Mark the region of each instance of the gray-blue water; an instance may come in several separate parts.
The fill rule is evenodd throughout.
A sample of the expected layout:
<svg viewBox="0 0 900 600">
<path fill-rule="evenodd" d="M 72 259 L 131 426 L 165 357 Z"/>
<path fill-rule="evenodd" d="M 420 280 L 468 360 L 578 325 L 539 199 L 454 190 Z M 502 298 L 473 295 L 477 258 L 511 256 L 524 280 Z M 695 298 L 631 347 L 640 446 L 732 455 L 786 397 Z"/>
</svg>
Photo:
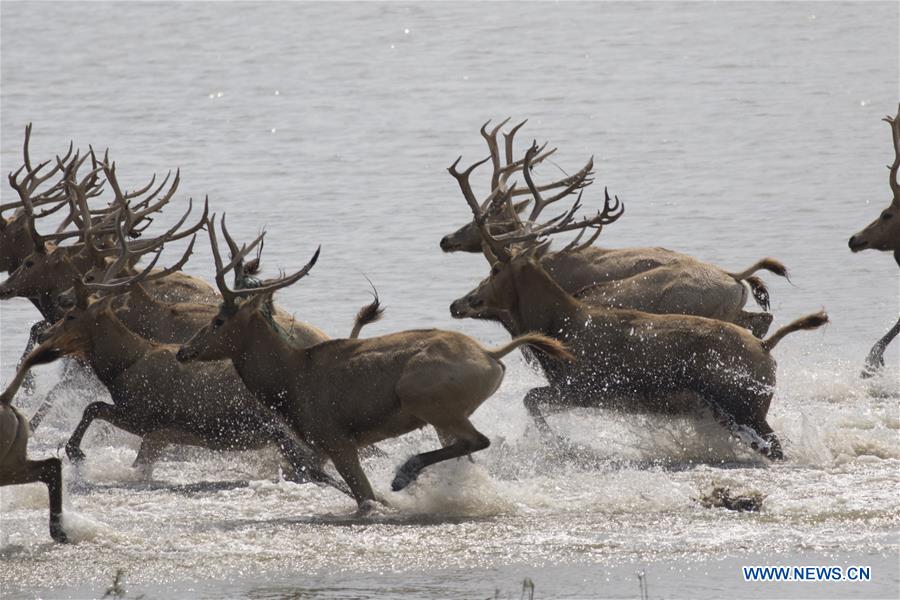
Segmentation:
<svg viewBox="0 0 900 600">
<path fill-rule="evenodd" d="M 553 457 L 531 431 L 520 397 L 542 379 L 513 356 L 504 385 L 473 417 L 494 443 L 476 461 L 439 464 L 404 494 L 387 491 L 393 469 L 405 456 L 437 444 L 428 431 L 383 444 L 389 455 L 364 464 L 373 484 L 397 506 L 369 520 L 352 521 L 353 504 L 337 493 L 272 481 L 278 467 L 273 453 L 225 454 L 172 451 L 147 484 L 131 468 L 138 439 L 98 423 L 86 436 L 87 463 L 78 470 L 67 464 L 67 524 L 78 544 L 54 546 L 46 535 L 46 494 L 38 485 L 0 491 L 0 589 L 5 597 L 102 596 L 121 568 L 130 594 L 273 597 L 400 595 L 414 597 L 518 597 L 523 576 L 534 579 L 538 597 L 640 596 L 635 571 L 646 569 L 651 597 L 897 596 L 898 590 L 900 423 L 897 345 L 888 352 L 885 376 L 865 382 L 856 377 L 869 346 L 898 318 L 900 274 L 888 253 L 849 254 L 846 241 L 891 202 L 885 166 L 893 159 L 888 126 L 879 119 L 898 107 L 898 3 L 609 3 L 455 4 L 3 3 L 0 9 L 2 172 L 19 167 L 24 125 L 33 121 L 32 155 L 49 158 L 69 144 L 110 148 L 126 188 L 141 186 L 152 173 L 182 167 L 180 202 L 209 195 L 213 211 L 228 212 L 231 232 L 246 240 L 266 226 L 265 272 L 300 267 L 321 243 L 323 255 L 309 278 L 279 294 L 279 303 L 335 336 L 346 335 L 355 309 L 368 300 L 366 274 L 376 285 L 389 312 L 367 335 L 425 326 L 458 329 L 492 345 L 509 338 L 499 327 L 451 319 L 447 307 L 488 273 L 483 257 L 441 254 L 437 240 L 470 217 L 447 168 L 460 153 L 468 163 L 487 155 L 477 128 L 487 119 L 528 118 L 521 144 L 533 137 L 560 147 L 555 163 L 570 171 L 594 154 L 598 180 L 585 199 L 596 202 L 606 185 L 626 203 L 627 215 L 602 233 L 605 247 L 663 245 L 737 271 L 768 255 L 789 265 L 794 286 L 768 275 L 777 326 L 824 306 L 833 320 L 824 330 L 793 335 L 777 347 L 778 387 L 769 420 L 786 442 L 787 462 L 764 465 L 709 423 L 581 411 L 551 417 L 551 424 L 590 451 L 587 463 Z M 874 582 L 803 587 L 749 586 L 739 574 L 741 565 L 795 563 L 874 566 Z M 0 305 L 0 378 L 8 382 L 36 312 L 25 300 Z M 73 395 L 55 407 L 30 444 L 34 456 L 54 454 L 92 398 Z M 696 499 L 715 485 L 766 495 L 759 514 L 703 508 Z M 203 238 L 186 271 L 212 280 L 212 260 Z M 251 481 L 247 487 L 212 485 L 185 494 L 173 485 L 217 481 Z M 59 377 L 56 366 L 38 370 L 40 393 Z M 36 410 L 41 395 L 16 401 L 25 412 Z"/>
</svg>

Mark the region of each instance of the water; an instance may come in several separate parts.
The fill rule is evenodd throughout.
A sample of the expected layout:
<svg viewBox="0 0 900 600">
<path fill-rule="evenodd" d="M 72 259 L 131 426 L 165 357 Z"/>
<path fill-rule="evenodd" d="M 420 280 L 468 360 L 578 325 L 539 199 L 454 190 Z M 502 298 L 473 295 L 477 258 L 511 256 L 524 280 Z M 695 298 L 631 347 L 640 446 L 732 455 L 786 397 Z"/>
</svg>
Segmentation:
<svg viewBox="0 0 900 600">
<path fill-rule="evenodd" d="M 320 243 L 324 252 L 311 277 L 279 294 L 279 302 L 334 335 L 345 335 L 372 279 L 389 310 L 384 321 L 367 329 L 369 335 L 428 325 L 462 330 L 491 345 L 508 339 L 499 327 L 451 319 L 446 307 L 487 273 L 483 258 L 440 253 L 437 240 L 467 219 L 467 209 L 445 168 L 460 154 L 472 162 L 486 154 L 477 129 L 487 118 L 530 118 L 521 138 L 548 139 L 560 148 L 556 163 L 570 171 L 595 154 L 598 198 L 602 184 L 626 201 L 627 215 L 603 233 L 604 246 L 663 245 L 738 271 L 766 254 L 789 265 L 794 286 L 768 275 L 777 326 L 824 306 L 834 322 L 823 330 L 790 336 L 775 350 L 780 372 L 769 421 L 786 442 L 787 462 L 769 466 L 733 443 L 711 423 L 579 411 L 551 417 L 551 425 L 584 448 L 577 458 L 548 449 L 530 428 L 520 398 L 541 379 L 513 356 L 504 385 L 473 417 L 494 444 L 472 463 L 454 462 L 431 468 L 408 493 L 387 492 L 394 467 L 410 454 L 437 444 L 426 431 L 382 444 L 389 456 L 364 463 L 372 482 L 397 508 L 354 521 L 352 502 L 328 490 L 279 482 L 273 453 L 168 452 L 149 483 L 131 470 L 137 439 L 97 423 L 86 436 L 87 463 L 79 471 L 67 464 L 67 526 L 78 544 L 58 547 L 46 537 L 46 492 L 36 485 L 1 489 L 0 584 L 4 597 L 101 597 L 120 568 L 131 596 L 359 597 L 377 593 L 415 597 L 519 597 L 523 577 L 533 578 L 538 596 L 640 596 L 635 571 L 646 570 L 650 597 L 897 596 L 898 588 L 900 425 L 897 343 L 887 354 L 887 374 L 869 382 L 856 378 L 867 349 L 897 319 L 898 269 L 888 254 L 850 255 L 845 242 L 891 200 L 884 167 L 891 159 L 890 136 L 880 118 L 897 107 L 898 4 L 350 4 L 2 4 L 2 171 L 18 168 L 24 123 L 34 121 L 32 156 L 52 156 L 69 142 L 110 148 L 126 188 L 139 186 L 153 172 L 182 167 L 182 198 L 209 196 L 215 212 L 228 211 L 232 233 L 246 240 L 266 225 L 265 272 L 300 267 Z M 800 587 L 744 584 L 740 564 L 871 564 L 874 582 Z M 0 375 L 8 382 L 35 313 L 28 303 L 15 299 L 2 304 Z M 54 454 L 91 398 L 72 395 L 52 411 L 29 447 L 34 456 Z M 703 508 L 697 499 L 716 485 L 766 496 L 759 514 Z M 211 258 L 203 239 L 186 271 L 211 279 Z M 38 370 L 42 393 L 59 377 L 57 366 Z M 16 404 L 30 414 L 40 400 L 20 398 Z"/>
</svg>

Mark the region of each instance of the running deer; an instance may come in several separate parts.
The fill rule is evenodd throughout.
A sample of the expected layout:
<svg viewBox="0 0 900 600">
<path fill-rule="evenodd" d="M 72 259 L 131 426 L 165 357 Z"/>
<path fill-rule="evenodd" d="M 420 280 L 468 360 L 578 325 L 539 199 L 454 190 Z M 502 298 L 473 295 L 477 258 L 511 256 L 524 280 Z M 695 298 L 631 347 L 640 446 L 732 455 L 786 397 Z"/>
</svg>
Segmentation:
<svg viewBox="0 0 900 600">
<path fill-rule="evenodd" d="M 360 514 L 370 511 L 377 498 L 360 464 L 358 448 L 430 425 L 436 428 L 445 447 L 413 456 L 399 467 L 391 485 L 395 491 L 405 488 L 429 465 L 488 448 L 490 440 L 475 428 L 468 417 L 501 385 L 505 369 L 500 359 L 521 345 L 530 344 L 556 358 L 570 358 L 562 343 L 540 335 L 521 336 L 499 349 L 486 349 L 471 337 L 455 332 L 436 330 L 406 331 L 373 338 L 332 340 L 302 350 L 291 344 L 272 317 L 272 294 L 302 279 L 314 266 L 320 251 L 297 273 L 261 283 L 256 289 L 230 289 L 225 278 L 237 259 L 223 265 L 213 224 L 208 227 L 216 267 L 215 280 L 223 299 L 218 315 L 177 352 L 180 362 L 230 359 L 256 397 L 290 423 L 297 435 L 329 458 L 356 498 Z"/>
<path fill-rule="evenodd" d="M 607 194 L 603 209 L 590 219 L 575 220 L 581 198 L 562 216 L 543 224 L 529 222 L 524 229 L 502 234 L 490 232 L 485 209 L 480 206 L 469 183 L 469 176 L 478 163 L 461 172 L 456 169 L 459 159 L 448 169 L 457 181 L 494 262 L 488 277 L 474 290 L 451 305 L 451 313 L 457 318 L 503 314 L 514 326 L 512 332 L 533 331 L 552 336 L 565 344 L 579 360 L 571 364 L 540 359 L 550 386 L 530 390 L 524 404 L 543 432 L 549 431 L 538 406 L 544 402 L 558 407 L 619 405 L 629 410 L 674 413 L 696 410 L 702 403 L 709 407 L 719 422 L 762 454 L 774 460 L 784 457 L 779 440 L 766 420 L 775 385 L 776 364 L 770 353 L 782 338 L 793 331 L 817 328 L 828 321 L 824 312 L 806 316 L 782 328 L 763 341 L 745 329 L 728 322 L 689 315 L 661 315 L 634 310 L 591 306 L 577 299 L 561 287 L 534 256 L 536 245 L 520 251 L 520 244 L 533 242 L 550 235 L 573 230 L 593 231 L 594 237 L 623 214 L 618 201 L 612 202 Z M 511 202 L 511 194 L 501 184 L 492 202 Z M 526 178 L 529 187 L 535 192 L 532 182 Z"/>
<path fill-rule="evenodd" d="M 898 181 L 898 169 L 900 169 L 900 105 L 894 118 L 889 115 L 883 118 L 891 127 L 894 150 L 894 161 L 889 167 L 889 182 L 893 197 L 891 204 L 881 213 L 877 219 L 849 239 L 850 250 L 854 253 L 869 249 L 892 252 L 896 263 L 900 268 L 900 181 Z M 870 377 L 879 371 L 884 367 L 884 353 L 887 347 L 900 332 L 900 318 L 892 328 L 880 339 L 872 347 L 866 359 L 862 377 Z"/>
<path fill-rule="evenodd" d="M 28 420 L 12 404 L 14 393 L 21 383 L 24 373 L 13 381 L 0 397 L 0 486 L 14 485 L 41 482 L 48 486 L 49 498 L 49 529 L 51 537 L 58 542 L 64 543 L 69 541 L 61 523 L 62 511 L 62 469 L 60 459 L 55 457 L 42 460 L 29 460 L 27 456 L 27 445 L 29 434 Z M 33 353 L 23 365 L 28 368 L 34 365 L 55 360 L 55 352 Z"/>
<path fill-rule="evenodd" d="M 769 294 L 764 282 L 753 273 L 763 269 L 787 278 L 787 269 L 779 262 L 770 258 L 762 259 L 744 271 L 732 273 L 684 254 L 661 248 L 633 248 L 611 249 L 593 246 L 594 237 L 582 243 L 580 239 L 553 253 L 544 247 L 536 256 L 549 275 L 565 290 L 593 306 L 629 308 L 662 314 L 673 313 L 710 317 L 735 323 L 749 329 L 758 337 L 765 335 L 772 320 L 771 314 L 743 311 L 749 295 L 746 282 L 758 304 L 768 312 Z M 574 174 L 547 184 L 511 189 L 512 198 L 527 197 L 511 206 L 491 204 L 491 194 L 481 204 L 489 232 L 500 235 L 512 232 L 535 220 L 544 207 L 590 185 L 593 166 L 592 158 L 583 168 Z M 545 150 L 546 144 L 529 151 L 523 160 L 514 161 L 514 137 L 526 120 L 504 133 L 505 163 L 501 162 L 498 134 L 508 119 L 488 132 L 486 123 L 481 129 L 481 134 L 487 143 L 493 168 L 491 191 L 518 171 L 531 180 L 533 168 L 546 160 L 557 149 Z M 440 245 L 445 252 L 481 252 L 483 245 L 478 226 L 472 221 L 442 239 Z M 534 204 L 528 217 L 520 217 L 530 202 Z M 544 199 L 539 194 L 559 190 L 554 196 Z"/>
<path fill-rule="evenodd" d="M 97 300 L 90 296 L 92 289 L 102 289 L 103 283 L 85 284 L 75 279 L 75 306 L 43 335 L 42 342 L 30 356 L 81 355 L 110 393 L 112 404 L 98 400 L 87 406 L 78 425 L 66 444 L 66 453 L 72 461 L 82 460 L 81 440 L 93 420 L 98 418 L 142 438 L 135 465 L 149 475 L 155 460 L 168 444 L 194 445 L 216 450 L 247 450 L 276 444 L 301 480 L 306 477 L 347 491 L 320 469 L 320 459 L 275 415 L 259 405 L 228 362 L 222 361 L 186 366 L 174 359 L 178 346 L 155 343 L 140 337 L 123 325 L 112 310 L 113 295 Z M 27 359 L 16 378 L 18 383 L 32 362 Z M 159 277 L 181 265 L 177 264 L 164 270 Z M 192 250 L 190 246 L 179 263 L 183 263 Z M 141 273 L 146 278 L 152 265 Z"/>
</svg>

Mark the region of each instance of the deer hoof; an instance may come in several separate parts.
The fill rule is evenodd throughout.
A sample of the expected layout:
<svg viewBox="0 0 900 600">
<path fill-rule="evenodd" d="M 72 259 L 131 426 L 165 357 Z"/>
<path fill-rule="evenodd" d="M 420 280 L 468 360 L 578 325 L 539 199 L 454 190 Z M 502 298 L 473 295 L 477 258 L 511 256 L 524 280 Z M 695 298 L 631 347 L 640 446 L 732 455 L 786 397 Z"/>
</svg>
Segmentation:
<svg viewBox="0 0 900 600">
<path fill-rule="evenodd" d="M 365 517 L 370 515 L 376 511 L 377 507 L 376 502 L 373 500 L 368 499 L 358 504 L 358 508 L 355 514 L 355 517 Z"/>
<path fill-rule="evenodd" d="M 417 479 L 419 473 L 423 467 L 421 460 L 416 455 L 408 460 L 399 468 L 391 485 L 392 491 L 401 491 Z"/>
<path fill-rule="evenodd" d="M 69 540 L 61 525 L 59 514 L 54 517 L 51 517 L 50 528 L 50 535 L 53 540 L 59 543 L 68 543 Z"/>
</svg>

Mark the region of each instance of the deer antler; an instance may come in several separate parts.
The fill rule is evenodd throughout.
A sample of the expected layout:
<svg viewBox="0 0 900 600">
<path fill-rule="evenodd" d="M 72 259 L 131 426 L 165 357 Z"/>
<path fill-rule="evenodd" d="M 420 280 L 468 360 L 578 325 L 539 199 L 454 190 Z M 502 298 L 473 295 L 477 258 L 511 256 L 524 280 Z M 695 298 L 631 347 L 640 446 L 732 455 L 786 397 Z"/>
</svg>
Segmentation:
<svg viewBox="0 0 900 600">
<path fill-rule="evenodd" d="M 139 283 L 146 283 L 163 278 L 177 271 L 181 270 L 188 261 L 192 253 L 196 238 L 196 233 L 192 238 L 186 250 L 178 262 L 155 273 L 151 273 L 162 253 L 163 247 L 159 248 L 150 263 L 138 275 L 122 278 L 113 278 L 114 268 L 110 267 L 101 282 L 83 282 L 84 287 L 88 289 L 106 291 L 112 291 L 116 293 L 123 293 Z M 124 241 L 124 234 L 120 237 L 120 241 Z M 117 229 L 121 232 L 121 225 Z"/>
<path fill-rule="evenodd" d="M 526 222 L 534 223 L 543 210 L 551 204 L 567 196 L 575 191 L 588 186 L 593 181 L 588 179 L 593 173 L 593 155 L 588 161 L 585 166 L 574 175 L 549 185 L 542 188 L 535 185 L 531 172 L 534 160 L 540 150 L 535 140 L 527 151 L 523 160 L 523 174 L 528 188 L 534 200 L 534 205 Z M 563 190 L 554 196 L 544 199 L 540 192 L 564 186 Z"/>
<path fill-rule="evenodd" d="M 162 209 L 171 199 L 177 190 L 180 180 L 180 169 L 177 169 L 174 179 L 168 189 L 162 197 L 154 203 L 150 204 L 167 185 L 171 172 L 169 172 L 161 184 L 150 194 L 132 206 L 130 202 L 151 188 L 156 179 L 155 174 L 148 185 L 132 193 L 123 193 L 117 178 L 115 161 L 111 164 L 104 160 L 102 167 L 113 190 L 115 197 L 112 205 L 122 208 L 125 212 L 127 220 L 127 233 L 133 237 L 137 237 L 153 222 L 149 215 Z M 138 226 L 143 219 L 149 221 L 144 227 L 140 228 Z"/>
<path fill-rule="evenodd" d="M 216 268 L 216 274 L 215 279 L 218 287 L 223 297 L 224 303 L 229 306 L 234 306 L 237 298 L 257 295 L 265 293 L 270 293 L 293 284 L 308 274 L 317 261 L 322 247 L 319 246 L 310 261 L 298 271 L 290 275 L 264 281 L 261 285 L 255 287 L 231 290 L 227 285 L 224 276 L 245 258 L 264 238 L 265 232 L 259 235 L 251 244 L 243 246 L 236 254 L 227 265 L 223 265 L 216 236 L 213 216 L 208 222 L 208 231 Z"/>
<path fill-rule="evenodd" d="M 471 165 L 462 172 L 458 171 L 456 167 L 462 159 L 461 155 L 447 170 L 457 181 L 462 193 L 474 215 L 474 221 L 478 228 L 483 240 L 486 242 L 497 259 L 506 262 L 511 259 L 511 255 L 503 244 L 497 243 L 496 239 L 490 234 L 487 224 L 487 217 L 500 202 L 508 203 L 510 198 L 509 190 L 499 186 L 495 188 L 488 200 L 488 206 L 484 208 L 480 206 L 469 181 L 469 177 L 476 168 L 488 161 L 490 157 L 486 158 Z"/>
<path fill-rule="evenodd" d="M 900 106 L 898 106 L 898 111 L 895 117 L 888 115 L 882 119 L 891 126 L 895 155 L 894 161 L 890 167 L 889 181 L 891 189 L 894 195 L 895 201 L 900 202 L 900 181 L 898 181 L 898 170 L 900 170 Z"/>
<path fill-rule="evenodd" d="M 236 289 L 244 286 L 245 278 L 247 274 L 254 272 L 253 270 L 258 267 L 259 261 L 264 244 L 264 240 L 261 240 L 257 253 L 257 258 L 246 265 L 242 257 L 233 267 L 234 273 L 234 286 Z M 221 226 L 222 232 L 229 247 L 230 253 L 232 259 L 240 254 L 240 250 L 237 244 L 229 233 L 226 226 L 225 219 L 225 214 L 223 213 L 221 221 Z"/>
</svg>

